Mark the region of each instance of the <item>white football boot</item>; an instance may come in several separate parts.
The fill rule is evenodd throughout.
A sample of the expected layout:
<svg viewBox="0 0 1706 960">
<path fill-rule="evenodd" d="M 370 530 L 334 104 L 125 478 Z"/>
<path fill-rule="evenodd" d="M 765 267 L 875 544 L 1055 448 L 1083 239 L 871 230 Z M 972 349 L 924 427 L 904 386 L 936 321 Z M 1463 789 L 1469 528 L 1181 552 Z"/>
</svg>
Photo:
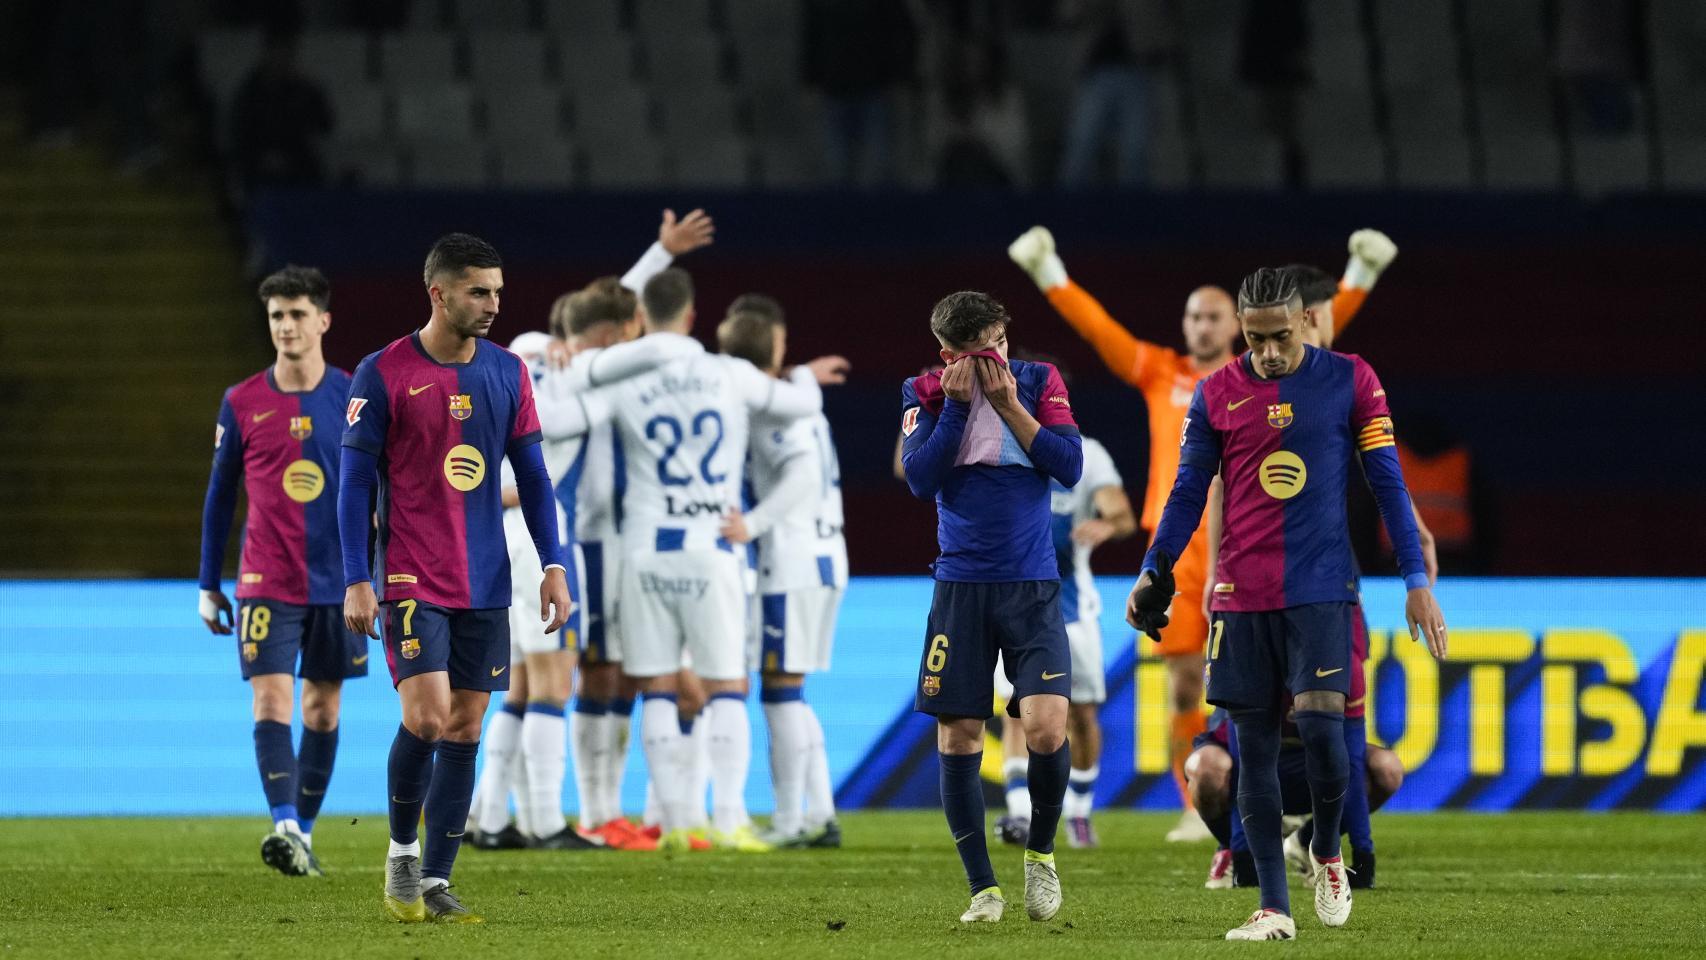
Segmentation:
<svg viewBox="0 0 1706 960">
<path fill-rule="evenodd" d="M 1052 919 L 1059 911 L 1062 901 L 1061 888 L 1053 854 L 1043 854 L 1027 849 L 1024 856 L 1025 888 L 1025 902 L 1028 915 L 1034 921 L 1046 921 Z"/>
<path fill-rule="evenodd" d="M 1234 941 L 1290 940 L 1295 939 L 1296 931 L 1293 919 L 1285 914 L 1266 910 L 1257 910 L 1242 926 L 1226 932 L 1225 940 Z"/>
<path fill-rule="evenodd" d="M 978 892 L 972 899 L 970 906 L 960 917 L 960 921 L 965 923 L 980 922 L 999 922 L 1002 918 L 1005 902 L 999 887 L 990 887 Z"/>
<path fill-rule="evenodd" d="M 1324 861 L 1310 857 L 1315 864 L 1315 903 L 1317 915 L 1323 924 L 1330 927 L 1341 927 L 1348 921 L 1352 907 L 1352 898 L 1346 869 L 1341 858 L 1337 857 Z"/>
</svg>

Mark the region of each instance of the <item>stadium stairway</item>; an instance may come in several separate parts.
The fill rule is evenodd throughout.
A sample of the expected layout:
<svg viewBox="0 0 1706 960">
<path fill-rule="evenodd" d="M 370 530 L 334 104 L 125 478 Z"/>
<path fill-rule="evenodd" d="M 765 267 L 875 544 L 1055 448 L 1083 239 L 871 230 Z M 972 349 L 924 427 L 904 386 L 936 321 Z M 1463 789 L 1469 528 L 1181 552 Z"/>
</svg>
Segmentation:
<svg viewBox="0 0 1706 960">
<path fill-rule="evenodd" d="M 145 576 L 195 576 L 200 512 L 211 455 L 215 417 L 222 390 L 267 356 L 258 314 L 245 293 L 241 260 L 208 178 L 195 173 L 168 187 L 124 175 L 92 147 L 33 150 L 18 143 L 16 124 L 5 124 L 0 151 L 0 297 L 6 319 L 0 325 L 0 498 L 0 575 L 46 575 L 69 570 Z"/>
</svg>

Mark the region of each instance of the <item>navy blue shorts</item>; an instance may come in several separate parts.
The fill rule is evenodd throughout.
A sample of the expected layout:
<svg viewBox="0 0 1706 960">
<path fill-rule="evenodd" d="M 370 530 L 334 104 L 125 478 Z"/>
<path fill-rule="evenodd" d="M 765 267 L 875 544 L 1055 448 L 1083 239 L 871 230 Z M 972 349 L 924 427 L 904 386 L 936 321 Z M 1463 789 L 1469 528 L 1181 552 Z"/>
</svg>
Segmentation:
<svg viewBox="0 0 1706 960">
<path fill-rule="evenodd" d="M 584 666 L 591 666 L 609 663 L 620 657 L 613 657 L 609 642 L 613 635 L 611 619 L 615 602 L 614 591 L 615 579 L 607 577 L 606 557 L 603 542 L 584 541 L 579 544 L 584 582 L 583 596 L 578 601 L 581 625 L 579 648 Z"/>
<path fill-rule="evenodd" d="M 306 605 L 283 603 L 258 597 L 240 601 L 237 623 L 238 649 L 242 679 L 268 674 L 291 674 L 299 669 L 298 677 L 315 681 L 335 681 L 367 675 L 368 637 L 347 630 L 341 605 Z"/>
<path fill-rule="evenodd" d="M 998 655 L 1015 690 L 1006 708 L 1009 715 L 1019 717 L 1019 702 L 1032 694 L 1053 694 L 1070 699 L 1071 685 L 1070 649 L 1059 602 L 1059 581 L 1027 581 L 1000 583 L 936 582 L 926 634 L 914 710 L 932 715 L 955 717 L 989 717 L 994 703 L 993 677 Z"/>
<path fill-rule="evenodd" d="M 1210 630 L 1207 702 L 1230 709 L 1278 709 L 1287 690 L 1294 696 L 1308 691 L 1323 690 L 1348 694 L 1351 680 L 1352 627 L 1355 605 L 1344 601 L 1301 605 L 1275 611 L 1239 612 L 1215 612 Z"/>
<path fill-rule="evenodd" d="M 450 609 L 410 599 L 382 603 L 380 618 L 383 644 L 394 687 L 404 679 L 431 672 L 448 671 L 451 689 L 497 691 L 508 690 L 510 657 L 509 609 L 505 608 L 475 609 Z"/>
</svg>

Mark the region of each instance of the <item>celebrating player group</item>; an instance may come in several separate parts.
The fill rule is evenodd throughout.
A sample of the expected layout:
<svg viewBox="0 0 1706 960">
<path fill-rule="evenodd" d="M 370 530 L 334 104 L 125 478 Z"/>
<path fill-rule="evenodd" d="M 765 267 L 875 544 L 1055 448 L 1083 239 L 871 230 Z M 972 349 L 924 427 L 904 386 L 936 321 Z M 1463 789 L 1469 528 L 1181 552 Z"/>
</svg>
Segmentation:
<svg viewBox="0 0 1706 960">
<path fill-rule="evenodd" d="M 388 758 L 384 912 L 399 922 L 482 923 L 449 884 L 463 839 L 480 849 L 740 851 L 841 845 L 822 726 L 804 696 L 807 676 L 827 670 L 848 569 L 836 452 L 820 388 L 846 379 L 847 361 L 832 356 L 789 367 L 782 305 L 759 293 L 737 298 L 716 330 L 717 354 L 691 336 L 697 317 L 693 280 L 672 261 L 713 241 L 709 216 L 666 212 L 658 240 L 623 277 L 602 277 L 557 299 L 547 332 L 523 332 L 507 350 L 490 343 L 504 289 L 503 260 L 488 242 L 455 232 L 431 246 L 422 276 L 431 309 L 426 324 L 366 357 L 352 375 L 327 365 L 320 346 L 331 325 L 330 286 L 316 269 L 288 266 L 259 286 L 277 356 L 272 366 L 228 390 L 219 412 L 203 525 L 200 616 L 215 634 L 236 636 L 241 676 L 252 685 L 254 756 L 274 828 L 261 841 L 262 860 L 285 875 L 320 875 L 311 834 L 335 767 L 342 681 L 366 675 L 369 637 L 379 642 L 402 709 Z M 1008 808 L 996 835 L 1023 848 L 1023 903 L 1031 920 L 1048 922 L 1068 908 L 1054 843 L 1064 817 L 1070 847 L 1092 847 L 1104 659 L 1089 557 L 1099 544 L 1149 530 L 1150 544 L 1124 616 L 1169 662 L 1173 761 L 1186 814 L 1168 839 L 1216 839 L 1208 887 L 1259 886 L 1261 907 L 1227 939 L 1292 939 L 1287 862 L 1314 883 L 1316 914 L 1329 927 L 1349 920 L 1353 889 L 1373 886 L 1375 859 L 1369 815 L 1403 778 L 1395 756 L 1367 742 L 1363 706 L 1366 636 L 1345 508 L 1351 466 L 1360 464 L 1396 550 L 1412 635 L 1443 657 L 1447 628 L 1430 589 L 1437 564 L 1401 477 L 1384 389 L 1366 361 L 1328 349 L 1397 252 L 1384 234 L 1359 230 L 1342 280 L 1305 265 L 1255 269 L 1236 292 L 1201 285 L 1186 300 L 1183 353 L 1136 339 L 1068 276 L 1050 232 L 1034 227 L 1008 253 L 1116 375 L 1143 392 L 1153 446 L 1144 510 L 1135 513 L 1106 449 L 1078 432 L 1064 370 L 1044 356 L 1009 348 L 1013 317 L 996 298 L 968 290 L 943 297 L 928 317 L 939 365 L 903 383 L 898 471 L 915 495 L 937 503 L 939 547 L 915 686 L 915 709 L 935 717 L 942 805 L 971 893 L 961 922 L 999 922 L 1007 905 L 986 841 L 982 751 L 990 715 L 1004 703 Z M 744 806 L 751 745 L 750 673 L 759 673 L 776 807 L 769 830 L 757 831 Z M 635 704 L 649 785 L 646 815 L 631 822 L 621 803 Z M 240 488 L 248 500 L 234 611 L 220 578 Z M 581 809 L 571 825 L 560 802 L 571 765 Z M 291 742 L 299 675 L 303 734 Z M 1310 818 L 1288 839 L 1285 815 Z"/>
</svg>

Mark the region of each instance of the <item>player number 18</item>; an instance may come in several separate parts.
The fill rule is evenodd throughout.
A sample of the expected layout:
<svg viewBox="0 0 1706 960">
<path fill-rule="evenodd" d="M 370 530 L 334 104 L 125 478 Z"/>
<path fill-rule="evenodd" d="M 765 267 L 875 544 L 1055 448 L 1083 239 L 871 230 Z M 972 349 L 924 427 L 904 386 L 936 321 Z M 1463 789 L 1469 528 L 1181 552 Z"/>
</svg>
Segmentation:
<svg viewBox="0 0 1706 960">
<path fill-rule="evenodd" d="M 250 604 L 242 608 L 242 623 L 240 635 L 250 641 L 259 642 L 266 640 L 270 632 L 271 611 L 269 607 Z"/>
</svg>

